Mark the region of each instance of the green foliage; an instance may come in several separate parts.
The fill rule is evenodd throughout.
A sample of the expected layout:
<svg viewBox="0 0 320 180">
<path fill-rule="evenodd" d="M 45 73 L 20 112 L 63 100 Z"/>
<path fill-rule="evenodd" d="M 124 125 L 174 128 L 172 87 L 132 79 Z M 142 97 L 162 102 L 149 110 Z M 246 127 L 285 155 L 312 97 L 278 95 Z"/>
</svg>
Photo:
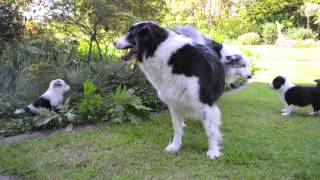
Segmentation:
<svg viewBox="0 0 320 180">
<path fill-rule="evenodd" d="M 79 113 L 81 117 L 88 121 L 89 120 L 90 121 L 94 120 L 94 117 L 97 117 L 99 111 L 100 113 L 101 111 L 101 110 L 103 102 L 102 96 L 98 92 L 96 87 L 91 81 L 87 80 L 83 83 L 84 92 L 83 94 L 83 98 L 79 105 L 78 110 Z"/>
<path fill-rule="evenodd" d="M 254 24 L 247 21 L 247 19 L 236 16 L 237 17 L 221 18 L 215 18 L 214 23 L 213 29 L 215 29 L 214 33 L 211 34 L 214 39 L 216 35 L 224 35 L 224 37 L 222 41 L 219 42 L 223 42 L 226 38 L 233 39 L 235 39 L 241 35 L 252 31 L 256 31 L 257 30 L 257 26 Z"/>
<path fill-rule="evenodd" d="M 39 115 L 34 118 L 34 127 L 37 128 L 45 126 L 49 126 L 49 125 L 55 128 L 60 126 L 60 127 L 69 123 L 73 123 L 76 122 L 76 116 L 73 111 L 74 111 L 74 109 L 70 109 L 69 100 L 69 98 L 67 98 L 64 104 L 59 106 L 56 109 L 56 113 L 55 111 L 51 111 L 48 109 L 44 108 L 40 108 L 39 111 Z"/>
<path fill-rule="evenodd" d="M 65 33 L 66 32 L 71 36 L 78 39 L 84 39 L 88 44 L 88 49 L 86 61 L 90 63 L 92 59 L 93 46 L 97 47 L 100 62 L 104 59 L 102 51 L 101 41 L 106 40 L 105 37 L 117 35 L 127 29 L 128 25 L 138 20 L 148 19 L 153 20 L 161 21 L 166 12 L 166 5 L 164 0 L 160 0 L 152 1 L 144 0 L 136 2 L 134 1 L 123 1 L 101 0 L 84 0 L 80 1 L 69 0 L 57 1 L 51 3 L 50 8 L 51 9 L 48 14 L 48 19 L 53 22 L 58 22 L 54 24 Z M 75 30 L 82 33 L 74 33 Z"/>
<path fill-rule="evenodd" d="M 261 43 L 261 39 L 259 35 L 260 34 L 258 34 L 254 32 L 249 32 L 251 33 L 247 33 L 240 36 L 238 38 L 239 43 L 243 44 L 244 45 L 257 45 Z"/>
<path fill-rule="evenodd" d="M 257 71 L 261 69 L 257 67 L 255 62 L 261 58 L 259 53 L 253 51 L 242 47 L 240 48 L 241 50 L 246 56 L 248 58 L 250 62 L 250 69 L 252 74 L 255 74 L 256 70 Z"/>
<path fill-rule="evenodd" d="M 275 23 L 269 22 L 271 23 L 267 23 L 262 26 L 262 38 L 264 42 L 264 43 L 269 44 L 274 44 L 276 41 L 278 35 L 277 33 L 277 29 L 275 25 Z"/>
<path fill-rule="evenodd" d="M 13 116 L 14 108 L 19 104 L 20 107 L 23 106 L 22 103 L 14 104 L 12 100 L 8 101 L 0 100 L 1 111 L 5 110 L 5 112 L 0 112 L 0 136 L 9 136 L 30 131 L 34 129 L 45 128 L 50 129 L 48 128 L 53 128 L 53 129 L 67 125 L 69 123 L 77 123 L 78 121 L 74 113 L 74 109 L 70 107 L 69 98 L 67 98 L 65 102 L 61 105 L 57 107 L 55 111 L 51 111 L 47 109 L 43 108 L 39 108 L 39 115 L 35 116 L 30 116 L 30 114 L 21 115 L 17 117 L 18 116 Z M 5 104 L 7 106 L 1 106 Z M 7 118 L 10 117 L 10 119 Z"/>
<path fill-rule="evenodd" d="M 0 55 L 4 47 L 5 43 L 10 43 L 14 41 L 19 39 L 23 33 L 23 17 L 21 13 L 18 10 L 12 3 L 0 3 Z"/>
<path fill-rule="evenodd" d="M 249 18 L 251 22 L 256 24 L 260 26 L 264 25 L 265 23 L 278 21 L 286 27 L 295 26 L 299 26 L 304 25 L 305 19 L 306 18 L 302 17 L 299 11 L 300 8 L 303 4 L 303 0 L 293 0 L 289 1 L 285 0 L 244 0 L 242 6 L 242 12 L 243 16 Z"/>
<path fill-rule="evenodd" d="M 112 107 L 108 110 L 111 115 L 111 121 L 121 123 L 125 121 L 128 121 L 135 124 L 147 119 L 149 119 L 149 115 L 148 111 L 152 110 L 143 105 L 142 100 L 142 99 L 134 94 L 135 93 L 133 89 L 128 89 L 124 86 L 125 87 L 118 86 L 114 93 L 110 95 L 111 99 Z"/>
<path fill-rule="evenodd" d="M 299 28 L 291 28 L 290 30 L 289 28 L 285 35 L 287 39 L 299 40 L 314 39 L 317 37 L 317 34 L 312 31 L 311 29 Z"/>
</svg>

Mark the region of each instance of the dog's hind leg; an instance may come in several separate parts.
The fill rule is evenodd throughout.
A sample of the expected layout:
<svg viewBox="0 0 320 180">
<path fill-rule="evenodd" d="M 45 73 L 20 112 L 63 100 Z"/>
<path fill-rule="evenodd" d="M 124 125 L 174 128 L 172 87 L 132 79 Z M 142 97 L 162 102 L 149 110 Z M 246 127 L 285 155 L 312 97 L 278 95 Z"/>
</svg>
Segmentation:
<svg viewBox="0 0 320 180">
<path fill-rule="evenodd" d="M 219 143 L 222 142 L 222 135 L 220 131 L 221 119 L 221 114 L 219 109 L 217 105 L 213 104 L 211 107 L 206 105 L 204 108 L 204 116 L 202 121 L 205 129 L 208 140 L 208 148 L 207 155 L 209 159 L 214 159 L 218 158 L 221 154 L 220 150 Z"/>
<path fill-rule="evenodd" d="M 182 144 L 183 128 L 185 126 L 184 121 L 184 119 L 182 115 L 177 112 L 171 107 L 169 107 L 170 112 L 172 117 L 172 121 L 174 132 L 174 136 L 172 141 L 165 149 L 165 151 L 170 152 L 177 152 L 180 148 Z"/>
</svg>

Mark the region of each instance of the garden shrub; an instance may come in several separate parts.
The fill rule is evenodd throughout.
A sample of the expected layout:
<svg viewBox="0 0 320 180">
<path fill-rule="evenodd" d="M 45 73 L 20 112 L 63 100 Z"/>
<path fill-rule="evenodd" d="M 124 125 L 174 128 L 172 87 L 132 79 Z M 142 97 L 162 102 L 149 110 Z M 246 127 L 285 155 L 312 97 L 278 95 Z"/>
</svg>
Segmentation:
<svg viewBox="0 0 320 180">
<path fill-rule="evenodd" d="M 278 34 L 277 33 L 277 29 L 274 23 L 267 23 L 262 26 L 262 38 L 264 42 L 264 43 L 269 44 L 274 44 L 276 42 Z"/>
<path fill-rule="evenodd" d="M 78 114 L 79 112 L 81 118 L 86 121 L 90 121 L 94 120 L 97 121 L 97 117 L 98 118 L 102 116 L 100 115 L 102 110 L 103 101 L 102 97 L 99 92 L 98 92 L 96 87 L 90 80 L 86 80 L 83 84 L 83 90 L 84 88 L 83 94 L 83 98 L 80 103 L 78 107 Z"/>
<path fill-rule="evenodd" d="M 257 33 L 253 32 L 249 32 L 251 33 L 247 33 L 240 36 L 238 38 L 239 43 L 243 44 L 244 45 L 256 45 L 260 44 L 261 40 L 260 36 Z"/>
<path fill-rule="evenodd" d="M 219 35 L 219 37 L 224 35 L 224 39 L 221 40 L 223 40 L 227 38 L 230 39 L 238 39 L 236 38 L 243 34 L 254 31 L 257 31 L 258 29 L 254 24 L 249 22 L 245 19 L 238 17 L 234 17 L 224 18 L 218 17 L 214 19 L 214 25 L 212 29 L 214 29 L 215 33 Z M 213 38 L 214 40 L 215 38 L 216 34 L 212 34 Z M 218 41 L 221 42 L 223 41 Z"/>
<path fill-rule="evenodd" d="M 118 86 L 114 93 L 113 92 L 110 96 L 112 105 L 110 109 L 109 110 L 111 121 L 114 122 L 122 123 L 123 122 L 128 121 L 132 123 L 138 123 L 143 121 L 144 120 L 149 119 L 149 112 L 151 109 L 143 105 L 142 100 L 140 97 L 135 95 L 135 91 L 132 89 L 128 89 L 124 86 Z"/>
<path fill-rule="evenodd" d="M 50 127 L 55 128 L 67 125 L 67 124 L 72 123 L 78 122 L 78 119 L 76 119 L 76 114 L 74 113 L 74 109 L 70 108 L 69 99 L 70 98 L 67 98 L 64 103 L 56 108 L 56 111 L 52 111 L 48 109 L 44 108 L 40 108 L 40 114 L 34 118 L 33 125 L 35 128 L 46 127 Z"/>
<path fill-rule="evenodd" d="M 285 34 L 285 35 L 287 39 L 298 40 L 315 39 L 316 39 L 317 35 L 317 34 L 310 29 L 300 28 L 291 28 L 289 29 L 288 29 L 286 33 Z"/>
</svg>

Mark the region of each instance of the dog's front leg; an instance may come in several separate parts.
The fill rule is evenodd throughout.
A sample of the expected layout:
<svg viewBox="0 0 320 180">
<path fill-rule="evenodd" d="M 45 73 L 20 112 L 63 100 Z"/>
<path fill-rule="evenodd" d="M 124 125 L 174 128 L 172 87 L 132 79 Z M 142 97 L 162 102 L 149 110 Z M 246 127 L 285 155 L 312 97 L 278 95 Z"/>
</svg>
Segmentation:
<svg viewBox="0 0 320 180">
<path fill-rule="evenodd" d="M 172 117 L 172 121 L 174 132 L 174 136 L 172 141 L 165 149 L 165 151 L 170 152 L 177 152 L 180 148 L 182 144 L 183 128 L 185 126 L 184 124 L 184 120 L 182 115 L 177 112 L 171 107 L 169 107 L 170 112 Z"/>
<path fill-rule="evenodd" d="M 285 107 L 284 112 L 280 115 L 286 116 L 290 115 L 292 108 L 293 105 L 289 105 L 286 103 L 285 102 Z"/>
<path fill-rule="evenodd" d="M 215 103 L 212 107 L 207 106 L 204 110 L 203 125 L 205 129 L 208 140 L 208 148 L 207 155 L 209 159 L 214 159 L 218 158 L 221 154 L 220 150 L 219 143 L 222 142 L 222 135 L 220 131 L 221 119 L 221 114 L 219 109 Z"/>
</svg>

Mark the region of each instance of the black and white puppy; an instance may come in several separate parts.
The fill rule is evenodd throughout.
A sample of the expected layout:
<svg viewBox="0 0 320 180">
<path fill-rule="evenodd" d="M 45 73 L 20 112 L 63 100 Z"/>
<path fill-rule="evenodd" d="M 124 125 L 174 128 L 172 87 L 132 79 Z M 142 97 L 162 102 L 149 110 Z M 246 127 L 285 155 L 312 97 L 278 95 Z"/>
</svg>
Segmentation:
<svg viewBox="0 0 320 180">
<path fill-rule="evenodd" d="M 142 22 L 133 25 L 124 37 L 115 42 L 116 49 L 130 49 L 128 53 L 122 59 L 128 60 L 135 55 L 140 63 L 140 67 L 148 79 L 156 89 L 159 97 L 163 102 L 167 104 L 171 114 L 174 133 L 173 141 L 164 149 L 169 152 L 175 152 L 179 150 L 182 144 L 182 140 L 184 123 L 184 118 L 189 116 L 201 119 L 208 138 L 208 148 L 207 155 L 209 159 L 215 159 L 221 155 L 219 144 L 222 140 L 222 135 L 220 131 L 221 119 L 221 114 L 217 104 L 218 99 L 223 93 L 225 81 L 225 69 L 217 54 L 205 45 L 197 44 L 190 38 L 178 34 L 173 31 L 165 29 L 153 22 Z"/>
<path fill-rule="evenodd" d="M 288 82 L 287 78 L 280 76 L 276 76 L 278 77 L 274 78 L 271 84 L 269 84 L 269 87 L 278 91 L 281 93 L 281 97 L 285 104 L 285 108 L 283 109 L 282 110 L 282 116 L 286 116 L 290 115 L 293 105 L 303 107 L 308 105 L 312 105 L 314 111 L 308 114 L 313 115 L 319 112 L 320 108 L 320 86 L 296 86 Z"/>
<path fill-rule="evenodd" d="M 65 83 L 66 82 L 61 79 L 56 79 L 51 81 L 48 90 L 43 94 L 35 101 L 23 109 L 19 109 L 14 112 L 16 115 L 25 113 L 26 112 L 36 115 L 37 114 L 39 114 L 39 108 L 46 108 L 51 109 L 56 107 L 62 104 L 63 98 L 64 93 L 70 90 L 70 86 Z"/>
<path fill-rule="evenodd" d="M 250 64 L 248 58 L 244 55 L 240 49 L 235 46 L 228 45 L 226 44 L 222 44 L 209 39 L 199 32 L 198 30 L 191 26 L 178 26 L 173 30 L 177 33 L 190 38 L 194 40 L 196 42 L 194 43 L 202 44 L 208 46 L 214 50 L 219 56 L 221 60 L 224 64 L 226 69 L 226 83 L 229 84 L 235 81 L 238 77 L 242 77 L 246 79 L 250 79 L 252 76 L 250 69 Z"/>
</svg>

